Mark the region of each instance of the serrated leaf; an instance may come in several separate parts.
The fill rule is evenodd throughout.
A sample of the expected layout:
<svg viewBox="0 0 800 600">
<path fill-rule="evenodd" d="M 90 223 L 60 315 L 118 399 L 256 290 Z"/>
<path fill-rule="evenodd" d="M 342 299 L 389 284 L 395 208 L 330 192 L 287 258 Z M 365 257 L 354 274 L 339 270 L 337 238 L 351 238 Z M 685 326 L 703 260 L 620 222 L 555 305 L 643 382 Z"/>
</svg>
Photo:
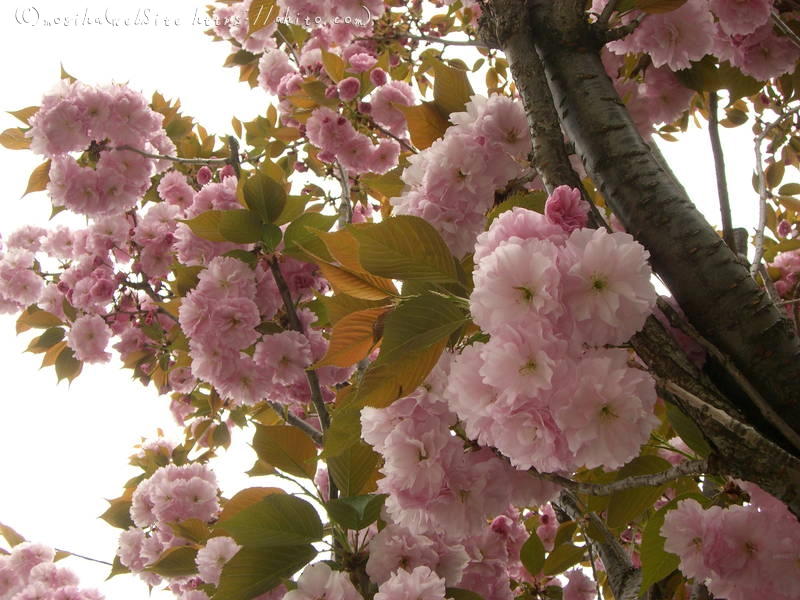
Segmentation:
<svg viewBox="0 0 800 600">
<path fill-rule="evenodd" d="M 664 578 L 677 569 L 680 563 L 679 557 L 668 552 L 664 548 L 665 539 L 659 534 L 667 511 L 675 506 L 676 500 L 673 500 L 650 517 L 644 529 L 639 551 L 641 562 L 642 582 L 640 590 L 643 595 L 649 587 Z"/>
<path fill-rule="evenodd" d="M 218 230 L 223 239 L 231 242 L 244 244 L 257 242 L 261 240 L 262 226 L 262 221 L 256 213 L 250 210 L 245 209 L 243 210 L 235 209 L 221 212 Z"/>
<path fill-rule="evenodd" d="M 239 544 L 249 547 L 288 547 L 320 541 L 323 536 L 323 525 L 315 508 L 307 502 L 297 497 L 286 494 L 273 494 L 265 497 L 258 502 L 243 509 L 230 518 L 219 522 L 218 528 L 228 532 Z"/>
<path fill-rule="evenodd" d="M 322 366 L 331 365 L 346 367 L 353 365 L 367 356 L 375 345 L 375 325 L 377 320 L 389 310 L 386 306 L 353 312 L 340 319 L 333 327 L 327 352 L 312 368 L 317 368 Z"/>
<path fill-rule="evenodd" d="M 304 214 L 305 209 L 309 199 L 307 196 L 287 195 L 283 209 L 277 217 L 274 222 L 275 225 L 282 225 L 294 221 Z"/>
<path fill-rule="evenodd" d="M 270 465 L 292 475 L 313 479 L 316 472 L 317 452 L 315 444 L 307 434 L 298 428 L 290 425 L 279 425 L 271 426 L 257 425 L 252 445 L 259 458 Z"/>
<path fill-rule="evenodd" d="M 451 334 L 470 320 L 465 308 L 461 304 L 441 296 L 430 294 L 424 294 L 402 302 L 395 310 L 388 314 L 383 324 L 383 338 L 380 352 L 376 363 L 391 362 L 408 354 L 423 350 L 448 338 Z"/>
<path fill-rule="evenodd" d="M 280 488 L 268 487 L 253 487 L 242 490 L 225 502 L 219 521 L 224 521 L 232 517 L 244 509 L 257 503 L 266 497 L 275 494 L 285 494 L 286 492 Z"/>
<path fill-rule="evenodd" d="M 145 568 L 146 571 L 155 573 L 164 577 L 182 577 L 192 575 L 197 572 L 197 567 L 195 561 L 197 554 L 197 549 L 189 546 L 179 546 L 165 551 L 156 561 Z"/>
<path fill-rule="evenodd" d="M 378 519 L 387 495 L 383 494 L 365 495 L 347 497 L 331 500 L 325 505 L 331 519 L 347 529 L 358 531 L 367 527 Z"/>
<path fill-rule="evenodd" d="M 380 223 L 361 226 L 352 226 L 348 229 L 358 241 L 361 264 L 368 271 L 376 275 L 392 279 L 411 280 L 423 280 L 433 282 L 452 282 L 458 279 L 453 257 L 449 249 L 435 228 L 419 217 L 408 215 L 401 215 L 387 219 Z"/>
<path fill-rule="evenodd" d="M 305 213 L 288 225 L 284 234 L 285 247 L 289 248 L 298 244 L 301 245 L 308 240 L 316 237 L 315 231 L 328 231 L 338 219 L 337 215 L 325 215 L 318 213 Z"/>
<path fill-rule="evenodd" d="M 27 149 L 30 147 L 31 140 L 25 136 L 25 131 L 21 128 L 11 128 L 0 133 L 0 145 L 4 146 L 5 148 L 14 150 Z"/>
<path fill-rule="evenodd" d="M 487 227 L 501 214 L 516 207 L 519 207 L 534 211 L 543 215 L 545 205 L 547 198 L 547 193 L 540 191 L 531 191 L 533 192 L 518 193 L 511 196 L 492 209 L 487 216 Z"/>
<path fill-rule="evenodd" d="M 528 572 L 534 576 L 538 575 L 542 569 L 545 561 L 545 549 L 541 540 L 535 530 L 529 537 L 523 545 L 520 551 L 520 560 Z"/>
<path fill-rule="evenodd" d="M 49 159 L 34 169 L 30 175 L 26 189 L 23 195 L 24 196 L 30 193 L 46 190 L 49 179 L 49 171 L 51 162 Z"/>
<path fill-rule="evenodd" d="M 314 559 L 318 552 L 310 545 L 276 548 L 243 548 L 224 566 L 216 593 L 212 596 L 212 600 L 249 600 L 266 592 L 278 585 L 282 579 L 289 577 Z"/>
<path fill-rule="evenodd" d="M 374 481 L 378 467 L 381 461 L 380 456 L 365 442 L 359 440 L 335 456 L 328 458 L 327 462 L 330 476 L 341 492 L 343 496 L 354 496 L 373 491 L 366 488 Z"/>
<path fill-rule="evenodd" d="M 221 242 L 226 241 L 224 236 L 219 232 L 219 227 L 222 217 L 223 211 L 217 210 L 211 210 L 201 213 L 192 219 L 180 221 L 187 225 L 196 236 L 214 242 Z"/>
<path fill-rule="evenodd" d="M 661 495 L 665 486 L 653 487 L 639 487 L 614 493 L 609 500 L 607 512 L 607 524 L 613 528 L 622 527 L 637 517 L 652 505 Z M 618 474 L 618 481 L 628 477 L 662 472 L 669 468 L 670 464 L 666 460 L 654 455 L 643 455 L 635 458 L 621 469 Z"/>
<path fill-rule="evenodd" d="M 7 111 L 7 113 L 13 116 L 19 120 L 26 125 L 29 125 L 29 121 L 31 117 L 35 115 L 38 111 L 40 107 L 36 106 L 30 106 L 25 108 L 14 111 Z"/>
<path fill-rule="evenodd" d="M 336 83 L 342 80 L 345 76 L 345 69 L 346 65 L 341 57 L 323 49 L 321 52 L 323 66 L 331 79 Z"/>
<path fill-rule="evenodd" d="M 410 106 L 396 104 L 392 106 L 402 112 L 406 119 L 411 140 L 415 147 L 421 150 L 428 148 L 438 139 L 442 137 L 450 124 L 445 113 L 434 102 L 423 102 L 422 104 Z"/>
<path fill-rule="evenodd" d="M 353 273 L 345 269 L 319 261 L 318 266 L 323 275 L 328 281 L 336 293 L 340 293 L 367 300 L 381 300 L 397 294 L 396 289 L 390 280 L 363 273 Z"/>
<path fill-rule="evenodd" d="M 380 363 L 374 363 L 366 371 L 354 394 L 353 401 L 358 404 L 381 408 L 388 406 L 396 399 L 411 393 L 424 381 L 438 361 L 447 343 L 446 339 L 423 350 Z"/>
<path fill-rule="evenodd" d="M 253 0 L 248 11 L 248 37 L 274 22 L 278 15 L 279 11 L 275 4 L 275 0 Z"/>
<path fill-rule="evenodd" d="M 360 416 L 361 411 L 359 406 L 353 405 L 337 405 L 336 409 L 331 414 L 331 426 L 324 432 L 323 455 L 327 461 L 340 454 L 359 442 L 361 433 Z"/>
<path fill-rule="evenodd" d="M 444 113 L 449 115 L 455 112 L 463 112 L 466 105 L 474 94 L 473 90 L 468 78 L 466 68 L 452 67 L 438 60 L 433 63 L 434 77 L 434 103 Z"/>
<path fill-rule="evenodd" d="M 542 573 L 546 575 L 554 575 L 562 573 L 582 560 L 586 552 L 586 548 L 575 546 L 571 544 L 564 544 L 555 548 L 546 558 L 542 566 Z"/>
<path fill-rule="evenodd" d="M 355 312 L 372 308 L 382 307 L 387 309 L 393 306 L 384 301 L 366 300 L 357 298 L 344 294 L 329 296 L 323 296 L 319 298 L 330 323 L 334 324 L 346 316 Z"/>
<path fill-rule="evenodd" d="M 74 357 L 74 353 L 70 347 L 64 347 L 55 362 L 55 368 L 57 376 L 59 382 L 63 379 L 70 381 L 74 380 L 81 372 L 83 363 Z"/>
<path fill-rule="evenodd" d="M 405 188 L 405 183 L 401 180 L 402 169 L 396 168 L 382 175 L 372 174 L 369 173 L 361 175 L 359 179 L 362 185 L 369 189 L 369 191 L 378 193 L 386 198 L 390 198 L 400 196 Z"/>
<path fill-rule="evenodd" d="M 242 197 L 247 207 L 258 215 L 264 223 L 274 222 L 280 215 L 285 207 L 287 195 L 283 185 L 265 172 L 264 168 L 254 173 L 240 184 Z"/>
<path fill-rule="evenodd" d="M 62 320 L 52 313 L 45 311 L 34 305 L 31 305 L 23 311 L 17 319 L 16 324 L 16 333 L 18 334 L 33 328 L 45 329 L 63 324 Z"/>
<path fill-rule="evenodd" d="M 132 503 L 129 498 L 122 497 L 112 500 L 108 500 L 109 508 L 99 517 L 114 527 L 125 530 L 135 525 L 130 515 L 130 510 Z"/>
<path fill-rule="evenodd" d="M 203 544 L 211 537 L 211 530 L 206 522 L 197 518 L 193 518 L 175 523 L 168 523 L 170 528 L 176 536 L 186 539 L 194 543 Z"/>
<path fill-rule="evenodd" d="M 572 541 L 572 538 L 578 526 L 575 521 L 567 521 L 559 524 L 553 543 L 555 547 Z"/>
</svg>

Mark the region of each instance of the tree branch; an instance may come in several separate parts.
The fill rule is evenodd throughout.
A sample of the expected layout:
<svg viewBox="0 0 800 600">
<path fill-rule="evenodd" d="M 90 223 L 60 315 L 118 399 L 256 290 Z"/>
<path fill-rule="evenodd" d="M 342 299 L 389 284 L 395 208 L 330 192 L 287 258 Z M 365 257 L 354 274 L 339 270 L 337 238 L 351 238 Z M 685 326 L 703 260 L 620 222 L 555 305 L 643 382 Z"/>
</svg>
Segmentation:
<svg viewBox="0 0 800 600">
<path fill-rule="evenodd" d="M 597 496 L 607 496 L 615 493 L 640 487 L 656 487 L 684 476 L 698 476 L 708 471 L 708 464 L 705 459 L 685 462 L 658 473 L 628 477 L 608 484 L 595 484 L 575 481 L 569 478 L 553 473 L 542 473 L 532 468 L 528 470 L 534 477 L 557 484 L 575 493 Z"/>
<path fill-rule="evenodd" d="M 289 288 L 281 272 L 277 257 L 273 257 L 269 262 L 270 269 L 275 280 L 285 307 L 287 315 L 289 321 L 290 329 L 303 333 L 303 329 L 298 317 L 295 306 L 290 293 Z M 307 369 L 305 372 L 309 384 L 312 402 L 317 412 L 321 427 L 323 432 L 329 428 L 330 424 L 330 417 L 324 402 L 319 381 L 316 372 L 312 369 Z"/>
<path fill-rule="evenodd" d="M 709 133 L 713 156 L 714 160 L 723 234 L 723 238 L 728 246 L 734 253 L 738 253 L 733 231 L 730 203 L 726 178 L 724 158 L 719 132 L 718 107 L 718 94 L 712 90 L 709 94 Z"/>
<path fill-rule="evenodd" d="M 641 571 L 632 566 L 630 559 L 624 549 L 602 520 L 593 513 L 585 513 L 578 500 L 570 490 L 563 490 L 556 502 L 569 517 L 576 521 L 586 520 L 594 530 L 603 532 L 603 540 L 594 539 L 586 542 L 594 545 L 597 549 L 607 573 L 612 592 L 616 600 L 637 600 L 641 582 Z"/>
<path fill-rule="evenodd" d="M 589 173 L 624 226 L 650 253 L 652 265 L 671 291 L 690 320 L 702 334 L 728 356 L 793 429 L 800 432 L 800 343 L 786 318 L 765 295 L 744 266 L 699 213 L 684 190 L 660 164 L 641 137 L 609 79 L 599 57 L 600 46 L 586 18 L 582 3 L 526 0 L 532 8 L 535 50 L 542 62 L 559 117 Z M 766 432 L 772 428 L 749 403 L 736 397 L 737 407 Z M 522 95 L 529 93 L 524 85 L 517 86 Z"/>
<path fill-rule="evenodd" d="M 288 423 L 304 431 L 317 445 L 321 445 L 323 441 L 322 433 L 302 419 L 287 410 L 285 406 L 277 402 L 272 401 L 268 402 L 270 407 Z"/>
</svg>

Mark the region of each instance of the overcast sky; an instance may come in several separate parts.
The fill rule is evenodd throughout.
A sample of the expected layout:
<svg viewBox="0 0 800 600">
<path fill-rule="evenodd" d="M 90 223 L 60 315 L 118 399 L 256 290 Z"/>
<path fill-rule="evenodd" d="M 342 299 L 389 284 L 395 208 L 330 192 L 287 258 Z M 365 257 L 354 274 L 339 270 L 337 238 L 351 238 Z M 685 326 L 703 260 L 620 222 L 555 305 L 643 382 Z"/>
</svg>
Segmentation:
<svg viewBox="0 0 800 600">
<path fill-rule="evenodd" d="M 0 398 L 0 439 L 0 522 L 12 526 L 29 539 L 100 559 L 112 560 L 118 532 L 96 518 L 107 508 L 103 499 L 117 496 L 133 471 L 126 470 L 127 460 L 142 436 L 153 438 L 158 427 L 178 436 L 167 409 L 169 400 L 130 380 L 129 373 L 114 365 L 87 366 L 73 385 L 57 384 L 53 369 L 39 370 L 41 355 L 22 354 L 32 334 L 14 335 L 14 318 L 0 315 L 0 373 L 5 391 Z M 168 98 L 180 97 L 185 113 L 197 117 L 211 133 L 230 134 L 230 116 L 250 120 L 266 109 L 267 95 L 238 82 L 238 71 L 221 68 L 229 45 L 210 41 L 198 19 L 206 14 L 202 1 L 172 0 L 168 3 L 121 4 L 64 0 L 18 4 L 3 2 L 0 11 L 3 34 L 0 39 L 0 111 L 14 110 L 40 103 L 41 96 L 58 82 L 60 62 L 69 73 L 87 83 L 125 82 L 149 96 L 156 88 Z M 29 152 L 0 150 L 0 175 L 4 184 L 0 204 L 0 229 L 4 236 L 25 223 L 45 224 L 51 211 L 43 193 L 21 198 L 30 172 L 43 160 Z M 715 224 L 719 222 L 712 163 L 705 132 L 694 132 L 686 143 L 664 145 L 665 152 L 681 178 Z M 745 126 L 726 138 L 736 226 L 755 222 L 755 196 L 750 187 L 752 137 Z M 149 596 L 146 586 L 128 575 L 102 585 L 109 568 L 69 558 L 85 586 L 101 587 L 109 600 L 139 600 Z M 219 465 L 226 494 L 246 485 L 257 485 L 239 474 L 252 465 L 253 456 L 245 447 Z M 0 130 L 19 125 L 14 118 L 0 113 Z M 733 153 L 743 155 L 743 162 L 734 162 Z"/>
</svg>

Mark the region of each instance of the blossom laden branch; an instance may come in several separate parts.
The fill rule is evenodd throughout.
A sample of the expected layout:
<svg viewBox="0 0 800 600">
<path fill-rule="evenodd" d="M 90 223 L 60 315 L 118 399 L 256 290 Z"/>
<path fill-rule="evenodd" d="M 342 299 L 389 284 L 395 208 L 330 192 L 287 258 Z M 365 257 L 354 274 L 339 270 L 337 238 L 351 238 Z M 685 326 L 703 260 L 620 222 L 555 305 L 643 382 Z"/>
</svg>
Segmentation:
<svg viewBox="0 0 800 600">
<path fill-rule="evenodd" d="M 708 462 L 704 459 L 688 461 L 670 468 L 662 472 L 628 477 L 608 484 L 596 484 L 581 482 L 553 473 L 541 473 L 532 468 L 529 471 L 534 477 L 560 485 L 576 493 L 597 496 L 608 496 L 619 492 L 641 487 L 656 487 L 685 476 L 699 476 L 708 470 Z"/>
</svg>

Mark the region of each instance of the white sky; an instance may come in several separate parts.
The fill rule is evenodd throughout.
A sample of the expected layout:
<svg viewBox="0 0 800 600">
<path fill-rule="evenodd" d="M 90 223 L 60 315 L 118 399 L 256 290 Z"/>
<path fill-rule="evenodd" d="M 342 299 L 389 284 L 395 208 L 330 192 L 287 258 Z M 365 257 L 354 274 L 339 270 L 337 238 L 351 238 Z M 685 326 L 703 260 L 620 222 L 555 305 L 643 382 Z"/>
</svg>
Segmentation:
<svg viewBox="0 0 800 600">
<path fill-rule="evenodd" d="M 119 496 L 122 484 L 134 473 L 126 464 L 141 436 L 154 437 L 158 426 L 178 434 L 168 411 L 168 399 L 130 380 L 129 373 L 114 365 L 87 366 L 73 385 L 58 384 L 53 369 L 39 370 L 41 355 L 22 354 L 32 334 L 14 335 L 14 318 L 0 315 L 0 375 L 6 392 L 0 398 L 0 520 L 32 540 L 104 560 L 113 559 L 118 531 L 96 518 L 107 508 L 104 499 Z M 201 0 L 173 0 L 167 3 L 115 4 L 91 0 L 31 1 L 27 4 L 1 3 L 0 18 L 3 34 L 0 38 L 0 112 L 35 105 L 58 80 L 60 62 L 69 73 L 87 83 L 125 82 L 149 96 L 156 89 L 169 98 L 180 97 L 185 113 L 198 118 L 210 132 L 229 134 L 231 115 L 250 120 L 267 108 L 266 94 L 238 82 L 238 71 L 221 68 L 229 48 L 203 35 L 204 26 L 192 23 L 195 16 L 205 15 Z M 0 176 L 4 184 L 0 202 L 0 230 L 4 236 L 25 223 L 45 224 L 51 211 L 43 193 L 21 198 L 30 172 L 43 160 L 26 151 L 0 150 Z M 714 224 L 719 222 L 712 162 L 706 134 L 696 131 L 680 144 L 667 144 L 664 150 L 679 176 Z M 746 125 L 726 137 L 735 225 L 755 222 L 756 197 L 749 185 L 752 168 L 752 137 Z M 103 584 L 109 568 L 72 558 L 68 564 L 80 574 L 84 586 L 101 588 L 109 600 L 138 600 L 148 596 L 147 587 L 136 578 L 124 576 Z M 219 467 L 224 492 L 229 495 L 248 485 L 260 485 L 240 474 L 251 466 L 254 455 L 245 447 L 227 457 Z M 148 20 L 148 25 L 80 25 L 85 16 L 103 18 L 106 8 L 112 17 Z M 6 113 L 0 114 L 0 131 L 20 124 Z M 43 19 L 70 18 L 70 26 L 44 26 Z M 734 151 L 743 157 L 743 163 L 733 163 Z M 153 594 L 152 598 L 172 598 L 171 594 Z"/>
</svg>

